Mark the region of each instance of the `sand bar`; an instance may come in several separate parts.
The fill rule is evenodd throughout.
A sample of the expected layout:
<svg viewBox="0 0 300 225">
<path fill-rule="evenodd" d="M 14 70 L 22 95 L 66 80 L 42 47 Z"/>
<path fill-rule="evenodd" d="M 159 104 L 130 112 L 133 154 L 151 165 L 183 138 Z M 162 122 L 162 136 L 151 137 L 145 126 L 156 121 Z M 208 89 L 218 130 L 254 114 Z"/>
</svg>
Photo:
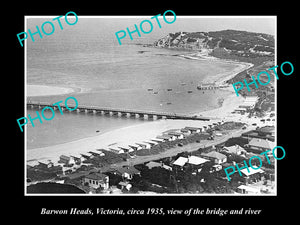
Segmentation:
<svg viewBox="0 0 300 225">
<path fill-rule="evenodd" d="M 75 89 L 71 88 L 61 87 L 52 86 L 40 85 L 27 85 L 27 97 L 42 96 L 57 95 L 61 95 L 70 93 L 75 92 Z"/>
</svg>

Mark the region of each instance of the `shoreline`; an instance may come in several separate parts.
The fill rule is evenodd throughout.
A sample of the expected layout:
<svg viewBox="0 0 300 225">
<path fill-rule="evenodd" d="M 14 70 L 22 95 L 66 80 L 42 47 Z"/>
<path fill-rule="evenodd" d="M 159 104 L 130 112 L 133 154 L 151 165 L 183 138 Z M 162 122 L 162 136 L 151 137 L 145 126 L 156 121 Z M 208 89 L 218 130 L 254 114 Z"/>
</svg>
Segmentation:
<svg viewBox="0 0 300 225">
<path fill-rule="evenodd" d="M 102 148 L 108 150 L 108 148 L 116 148 L 119 146 L 125 146 L 130 144 L 139 143 L 150 140 L 155 138 L 163 132 L 170 129 L 180 129 L 186 126 L 204 126 L 208 124 L 212 124 L 212 121 L 205 121 L 183 120 L 171 120 L 159 120 L 143 124 L 134 125 L 113 130 L 96 136 L 84 138 L 77 140 L 65 143 L 39 148 L 31 149 L 27 149 L 27 155 L 26 160 L 27 162 L 31 161 L 44 160 L 49 159 L 53 162 L 57 162 L 60 155 L 69 155 L 82 153 L 86 153 L 89 151 L 94 151 Z"/>
</svg>

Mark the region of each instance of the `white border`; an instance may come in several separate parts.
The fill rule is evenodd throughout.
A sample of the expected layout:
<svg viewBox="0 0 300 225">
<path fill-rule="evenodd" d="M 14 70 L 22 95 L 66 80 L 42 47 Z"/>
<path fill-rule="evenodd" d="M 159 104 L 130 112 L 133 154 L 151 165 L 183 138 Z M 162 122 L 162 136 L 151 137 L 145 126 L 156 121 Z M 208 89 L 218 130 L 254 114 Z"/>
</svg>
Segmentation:
<svg viewBox="0 0 300 225">
<path fill-rule="evenodd" d="M 139 197 L 158 196 L 156 197 L 165 196 L 189 196 L 193 197 L 196 196 L 200 197 L 205 196 L 227 196 L 234 197 L 241 196 L 245 197 L 252 196 L 278 196 L 277 188 L 278 190 L 277 175 L 277 160 L 275 160 L 275 194 L 207 194 L 209 193 L 203 194 L 37 194 L 27 193 L 27 185 L 26 181 L 27 177 L 27 162 L 26 158 L 27 154 L 27 126 L 25 126 L 24 133 L 25 131 L 24 138 L 24 196 L 112 196 L 110 197 L 119 196 L 134 196 Z M 180 16 L 176 15 L 176 17 L 181 18 L 187 17 L 192 18 L 246 18 L 270 18 L 275 19 L 275 32 L 274 36 L 275 40 L 275 65 L 277 65 L 277 15 L 269 16 L 249 16 L 251 15 L 243 16 L 219 16 L 215 15 L 209 16 Z M 27 59 L 26 55 L 27 51 L 27 38 L 24 42 L 24 77 L 24 88 L 25 92 L 24 99 L 25 115 L 27 115 L 27 79 Z M 78 18 L 148 18 L 154 15 L 146 16 L 139 16 L 134 16 L 78 16 Z M 273 79 L 275 80 L 275 145 L 277 145 L 277 98 L 277 79 Z M 53 18 L 57 16 L 24 16 L 24 26 L 25 32 L 27 29 L 27 19 L 34 18 Z M 174 17 L 172 16 L 165 16 L 168 17 Z"/>
</svg>

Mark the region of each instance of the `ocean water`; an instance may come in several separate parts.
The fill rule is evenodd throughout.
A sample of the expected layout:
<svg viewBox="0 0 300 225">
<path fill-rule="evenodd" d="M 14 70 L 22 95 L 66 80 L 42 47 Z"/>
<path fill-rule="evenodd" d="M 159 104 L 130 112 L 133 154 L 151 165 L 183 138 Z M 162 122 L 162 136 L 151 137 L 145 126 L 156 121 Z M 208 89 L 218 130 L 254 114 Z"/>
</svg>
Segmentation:
<svg viewBox="0 0 300 225">
<path fill-rule="evenodd" d="M 55 103 L 70 96 L 75 96 L 80 105 L 91 105 L 118 108 L 150 110 L 164 112 L 187 113 L 194 113 L 218 107 L 218 100 L 228 94 L 222 90 L 208 91 L 197 91 L 197 85 L 208 76 L 228 72 L 237 66 L 223 62 L 193 60 L 177 57 L 185 52 L 172 50 L 143 47 L 137 43 L 153 43 L 155 36 L 148 36 L 132 41 L 126 41 L 121 46 L 117 44 L 113 35 L 117 28 L 113 29 L 107 25 L 110 21 L 106 19 L 93 21 L 86 20 L 73 26 L 64 28 L 64 30 L 39 40 L 33 43 L 28 40 L 27 57 L 27 84 L 34 84 L 75 88 L 76 92 L 70 94 L 58 96 L 28 97 L 32 100 Z M 64 113 L 64 115 L 56 114 L 54 119 L 40 124 L 37 119 L 34 127 L 27 125 L 27 148 L 30 149 L 63 143 L 86 137 L 97 135 L 117 128 L 150 122 L 140 119 L 135 119 L 112 117 L 89 114 Z M 33 19 L 28 21 L 28 26 L 40 23 L 41 19 Z M 28 109 L 27 113 L 34 117 L 35 111 Z"/>
</svg>

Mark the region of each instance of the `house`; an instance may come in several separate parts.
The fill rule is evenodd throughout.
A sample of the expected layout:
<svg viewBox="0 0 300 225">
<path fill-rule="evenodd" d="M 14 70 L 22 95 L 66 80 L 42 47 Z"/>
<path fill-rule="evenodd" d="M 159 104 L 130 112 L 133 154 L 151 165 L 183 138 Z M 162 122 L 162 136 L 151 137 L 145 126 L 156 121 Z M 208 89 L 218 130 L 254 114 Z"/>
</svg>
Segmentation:
<svg viewBox="0 0 300 225">
<path fill-rule="evenodd" d="M 169 130 L 168 130 L 162 133 L 165 135 L 174 136 L 175 136 L 175 139 L 182 139 L 184 138 L 184 134 L 178 129 L 171 129 Z"/>
<path fill-rule="evenodd" d="M 175 136 L 177 140 L 178 139 L 183 139 L 184 138 L 184 134 L 177 132 L 169 132 L 168 135 Z"/>
<path fill-rule="evenodd" d="M 135 144 L 140 146 L 142 150 L 143 149 L 150 149 L 151 147 L 152 146 L 148 143 L 135 143 Z"/>
<path fill-rule="evenodd" d="M 186 163 L 188 160 L 189 159 L 185 157 L 181 157 L 181 156 L 175 160 L 172 164 L 179 167 L 183 167 Z"/>
<path fill-rule="evenodd" d="M 183 128 L 189 130 L 192 134 L 195 133 L 200 133 L 202 129 L 197 127 L 187 127 Z"/>
<path fill-rule="evenodd" d="M 116 154 L 120 154 L 124 153 L 124 150 L 122 149 L 117 148 L 119 149 L 116 148 L 109 148 L 110 151 L 116 153 Z"/>
<path fill-rule="evenodd" d="M 129 146 L 118 146 L 118 148 L 119 148 L 125 152 L 132 152 L 135 150 Z"/>
<path fill-rule="evenodd" d="M 143 148 L 139 145 L 135 144 L 132 144 L 128 146 L 133 149 L 135 151 L 141 150 Z"/>
<path fill-rule="evenodd" d="M 105 153 L 102 151 L 107 151 L 104 149 L 96 149 L 97 152 L 98 150 L 99 156 L 105 156 Z"/>
<path fill-rule="evenodd" d="M 183 132 L 183 135 L 187 136 L 191 134 L 191 131 L 188 129 L 184 128 L 180 130 L 181 132 L 182 134 Z"/>
<path fill-rule="evenodd" d="M 181 168 L 179 169 L 183 169 L 183 167 L 187 168 L 191 168 L 193 170 L 199 170 L 203 164 L 209 161 L 209 160 L 196 156 L 189 156 L 188 158 L 184 157 L 180 157 L 172 163 L 176 166 Z"/>
<path fill-rule="evenodd" d="M 109 187 L 109 177 L 106 175 L 99 173 L 92 173 L 83 177 L 83 181 L 82 181 L 84 185 L 88 185 L 90 187 L 95 189 L 102 188 L 105 190 L 107 190 Z"/>
<path fill-rule="evenodd" d="M 245 182 L 248 183 L 256 182 L 262 179 L 262 178 L 264 171 L 261 169 L 260 168 L 254 169 L 252 167 L 248 167 L 248 168 L 241 169 L 240 172 L 244 175 L 241 177 L 243 177 Z"/>
<path fill-rule="evenodd" d="M 62 163 L 66 165 L 75 164 L 74 158 L 72 157 L 67 156 L 63 155 L 62 154 L 59 158 L 59 161 L 57 162 Z"/>
<path fill-rule="evenodd" d="M 209 160 L 196 156 L 189 156 L 187 161 L 186 163 L 197 166 L 205 163 L 209 161 Z"/>
<path fill-rule="evenodd" d="M 84 154 L 80 154 L 83 158 L 88 159 L 93 158 L 93 155 L 90 153 L 86 153 Z"/>
<path fill-rule="evenodd" d="M 96 152 L 90 151 L 88 153 L 92 154 L 95 158 L 95 156 L 100 156 L 100 152 Z"/>
<path fill-rule="evenodd" d="M 150 140 L 156 142 L 158 143 L 161 143 L 166 142 L 162 139 L 153 138 L 153 139 Z"/>
<path fill-rule="evenodd" d="M 223 147 L 223 150 L 231 154 L 241 155 L 241 154 L 246 152 L 245 149 L 240 146 L 236 144 L 236 145 L 231 146 L 227 147 Z"/>
<path fill-rule="evenodd" d="M 275 146 L 275 143 L 271 141 L 263 139 L 256 138 L 252 138 L 248 144 L 246 145 L 249 149 L 258 152 L 256 151 L 261 152 L 263 152 L 268 150 L 272 150 Z"/>
<path fill-rule="evenodd" d="M 144 165 L 148 167 L 148 169 L 151 169 L 156 167 L 160 167 L 163 165 L 160 163 L 151 161 L 146 164 Z"/>
<path fill-rule="evenodd" d="M 131 180 L 133 177 L 133 175 L 140 175 L 140 171 L 135 168 L 132 166 L 125 166 L 125 167 L 114 169 L 113 172 L 115 174 L 119 174 L 124 179 Z"/>
<path fill-rule="evenodd" d="M 37 165 L 39 168 L 48 169 L 53 167 L 54 165 L 53 161 L 52 163 L 51 160 L 39 160 L 38 163 L 38 165 Z"/>
<path fill-rule="evenodd" d="M 163 134 L 165 135 L 161 135 L 156 137 L 157 139 L 161 139 L 165 141 L 171 141 L 176 140 L 176 136 L 170 135 Z"/>
<path fill-rule="evenodd" d="M 207 159 L 212 160 L 214 163 L 219 164 L 225 163 L 227 161 L 227 157 L 224 155 L 220 153 L 215 151 L 212 151 L 207 153 L 203 153 L 200 155 Z"/>
<path fill-rule="evenodd" d="M 69 156 L 75 161 L 73 162 L 77 165 L 80 165 L 84 160 L 84 158 L 80 155 L 73 155 Z"/>
<path fill-rule="evenodd" d="M 245 185 L 241 185 L 237 187 L 237 192 L 243 194 L 260 194 L 260 190 L 256 188 L 250 187 Z"/>
<path fill-rule="evenodd" d="M 160 162 L 162 163 L 154 162 L 155 161 L 151 161 L 147 163 L 144 165 L 148 167 L 148 169 L 150 169 L 158 167 L 163 168 L 167 170 L 172 171 L 172 167 L 164 164 L 165 163 Z"/>
<path fill-rule="evenodd" d="M 144 143 L 150 144 L 152 146 L 159 144 L 158 143 L 154 141 L 150 140 L 148 141 L 144 141 Z"/>
</svg>

